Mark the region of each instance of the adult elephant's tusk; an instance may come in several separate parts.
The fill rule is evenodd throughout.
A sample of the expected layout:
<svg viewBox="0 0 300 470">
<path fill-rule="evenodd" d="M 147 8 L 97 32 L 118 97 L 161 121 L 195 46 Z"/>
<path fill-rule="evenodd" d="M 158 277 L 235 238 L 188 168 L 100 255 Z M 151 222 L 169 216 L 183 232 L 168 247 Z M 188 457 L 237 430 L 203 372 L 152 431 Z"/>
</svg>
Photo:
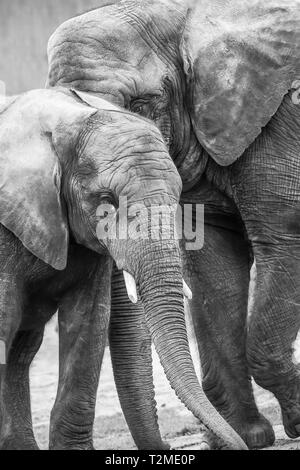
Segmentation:
<svg viewBox="0 0 300 470">
<path fill-rule="evenodd" d="M 137 291 L 136 284 L 135 280 L 132 275 L 125 271 L 123 271 L 124 278 L 127 292 L 129 298 L 132 303 L 135 304 L 138 302 Z"/>
<path fill-rule="evenodd" d="M 192 298 L 192 292 L 191 290 L 187 285 L 183 279 L 183 292 L 185 297 L 189 300 L 193 299 Z"/>
</svg>

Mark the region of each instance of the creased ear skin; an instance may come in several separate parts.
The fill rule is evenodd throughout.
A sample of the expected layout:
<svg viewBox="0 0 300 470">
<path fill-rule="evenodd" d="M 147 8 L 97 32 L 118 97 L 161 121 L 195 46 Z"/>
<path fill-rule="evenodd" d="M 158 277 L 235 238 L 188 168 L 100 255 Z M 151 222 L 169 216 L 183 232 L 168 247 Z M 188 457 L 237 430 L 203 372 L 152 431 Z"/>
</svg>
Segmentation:
<svg viewBox="0 0 300 470">
<path fill-rule="evenodd" d="M 62 206 L 60 195 L 60 178 L 61 164 L 65 157 L 60 148 L 54 148 L 54 139 L 58 142 L 64 141 L 64 152 L 67 153 L 68 140 L 72 138 L 72 133 L 76 134 L 78 126 L 95 111 L 78 104 L 74 100 L 65 94 L 47 90 L 40 90 L 25 94 L 13 102 L 0 116 L 0 223 L 15 234 L 30 252 L 56 269 L 61 270 L 66 268 L 68 248 L 68 225 Z"/>
<path fill-rule="evenodd" d="M 229 165 L 235 161 L 256 138 L 278 108 L 283 98 L 295 80 L 300 78 L 300 0 L 209 0 L 196 0 L 189 11 L 186 27 L 181 46 L 186 73 L 189 81 L 192 119 L 196 135 L 209 154 L 221 165 Z"/>
</svg>

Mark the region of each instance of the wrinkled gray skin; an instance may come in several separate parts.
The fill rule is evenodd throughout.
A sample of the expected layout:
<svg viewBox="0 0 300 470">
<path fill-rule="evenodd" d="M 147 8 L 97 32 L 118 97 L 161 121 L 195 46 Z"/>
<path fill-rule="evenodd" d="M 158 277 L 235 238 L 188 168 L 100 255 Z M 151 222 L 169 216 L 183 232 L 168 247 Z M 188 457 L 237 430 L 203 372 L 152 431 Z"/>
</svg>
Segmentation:
<svg viewBox="0 0 300 470">
<path fill-rule="evenodd" d="M 96 393 L 101 363 L 106 342 L 110 315 L 110 284 L 113 260 L 120 271 L 125 270 L 133 276 L 136 282 L 144 312 L 141 320 L 149 332 L 171 385 L 188 408 L 232 448 L 244 448 L 244 443 L 211 405 L 197 381 L 189 350 L 184 318 L 182 271 L 178 240 L 174 239 L 98 239 L 99 205 L 108 203 L 117 217 L 119 197 L 127 197 L 129 211 L 132 206 L 142 201 L 147 209 L 162 204 L 173 207 L 178 204 L 182 186 L 179 175 L 158 129 L 149 121 L 119 108 L 101 99 L 93 99 L 92 104 L 85 94 L 63 89 L 35 90 L 18 97 L 3 99 L 0 103 L 0 338 L 6 349 L 6 362 L 0 366 L 0 449 L 37 449 L 32 429 L 29 389 L 29 366 L 42 341 L 45 324 L 58 309 L 59 315 L 60 343 L 60 369 L 57 399 L 51 414 L 50 448 L 55 449 L 92 449 L 92 431 Z M 157 443 L 158 429 L 148 426 L 148 446 L 164 446 L 160 439 Z M 147 227 L 148 211 L 138 220 L 141 227 Z"/>
<path fill-rule="evenodd" d="M 300 112 L 290 88 L 300 74 L 299 65 L 300 19 L 299 2 L 292 0 L 245 1 L 220 2 L 216 0 L 190 2 L 165 0 L 125 1 L 119 2 L 103 2 L 103 7 L 67 22 L 56 31 L 49 42 L 49 85 L 73 86 L 152 119 L 160 129 L 183 182 L 182 202 L 205 202 L 205 246 L 200 252 L 185 252 L 185 266 L 194 295 L 191 307 L 202 364 L 204 390 L 220 412 L 251 447 L 262 447 L 273 443 L 274 435 L 271 425 L 258 411 L 253 397 L 250 376 L 260 385 L 273 392 L 280 403 L 285 430 L 292 439 L 300 435 L 300 384 L 298 371 L 292 360 L 292 346 L 300 326 L 299 305 L 300 286 L 299 257 L 300 224 L 299 145 Z M 129 304 L 116 280 L 113 284 L 111 346 L 116 381 L 122 406 L 132 434 L 141 448 L 147 440 L 148 419 L 141 411 L 155 408 L 151 378 L 150 341 L 139 317 L 142 310 Z M 252 313 L 248 333 L 246 329 L 249 277 L 253 254 L 256 259 L 257 272 Z M 129 326 L 135 321 L 137 325 L 129 334 Z"/>
</svg>

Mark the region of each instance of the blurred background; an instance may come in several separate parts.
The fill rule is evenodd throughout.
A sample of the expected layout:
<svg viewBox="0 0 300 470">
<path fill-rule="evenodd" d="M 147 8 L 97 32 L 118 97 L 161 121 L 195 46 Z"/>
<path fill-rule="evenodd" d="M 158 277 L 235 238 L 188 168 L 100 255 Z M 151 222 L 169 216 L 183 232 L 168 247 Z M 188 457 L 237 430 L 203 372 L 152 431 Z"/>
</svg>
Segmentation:
<svg viewBox="0 0 300 470">
<path fill-rule="evenodd" d="M 15 94 L 35 88 L 44 88 L 47 74 L 47 43 L 50 36 L 63 21 L 98 6 L 99 0 L 0 0 L 0 80 L 5 82 L 7 95 Z"/>
</svg>

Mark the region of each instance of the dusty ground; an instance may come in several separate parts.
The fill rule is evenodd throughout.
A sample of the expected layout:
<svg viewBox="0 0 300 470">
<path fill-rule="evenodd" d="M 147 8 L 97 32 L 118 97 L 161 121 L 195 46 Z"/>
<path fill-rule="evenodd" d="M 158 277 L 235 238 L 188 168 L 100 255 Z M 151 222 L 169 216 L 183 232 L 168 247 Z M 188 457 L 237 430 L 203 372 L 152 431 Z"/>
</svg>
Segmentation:
<svg viewBox="0 0 300 470">
<path fill-rule="evenodd" d="M 58 353 L 58 341 L 54 320 L 47 327 L 43 344 L 33 364 L 31 371 L 33 419 L 36 436 L 41 449 L 46 449 L 48 444 L 49 414 L 55 398 L 57 383 Z M 98 396 L 95 427 L 95 444 L 97 449 L 134 449 L 135 447 L 122 414 L 114 384 L 108 347 L 104 359 Z M 156 395 L 160 425 L 163 437 L 175 448 L 192 448 L 199 440 L 197 435 L 199 428 L 195 419 L 185 408 L 177 398 L 166 380 L 158 359 L 154 352 L 154 364 Z M 284 432 L 281 424 L 280 411 L 277 403 L 273 396 L 255 385 L 255 395 L 259 406 L 263 413 L 273 423 L 277 438 L 274 448 L 283 450 L 300 449 L 300 439 L 293 441 L 288 439 Z M 299 340 L 296 355 L 298 361 L 300 361 L 300 342 Z M 192 344 L 192 351 L 195 362 L 197 360 L 195 346 Z"/>
</svg>

